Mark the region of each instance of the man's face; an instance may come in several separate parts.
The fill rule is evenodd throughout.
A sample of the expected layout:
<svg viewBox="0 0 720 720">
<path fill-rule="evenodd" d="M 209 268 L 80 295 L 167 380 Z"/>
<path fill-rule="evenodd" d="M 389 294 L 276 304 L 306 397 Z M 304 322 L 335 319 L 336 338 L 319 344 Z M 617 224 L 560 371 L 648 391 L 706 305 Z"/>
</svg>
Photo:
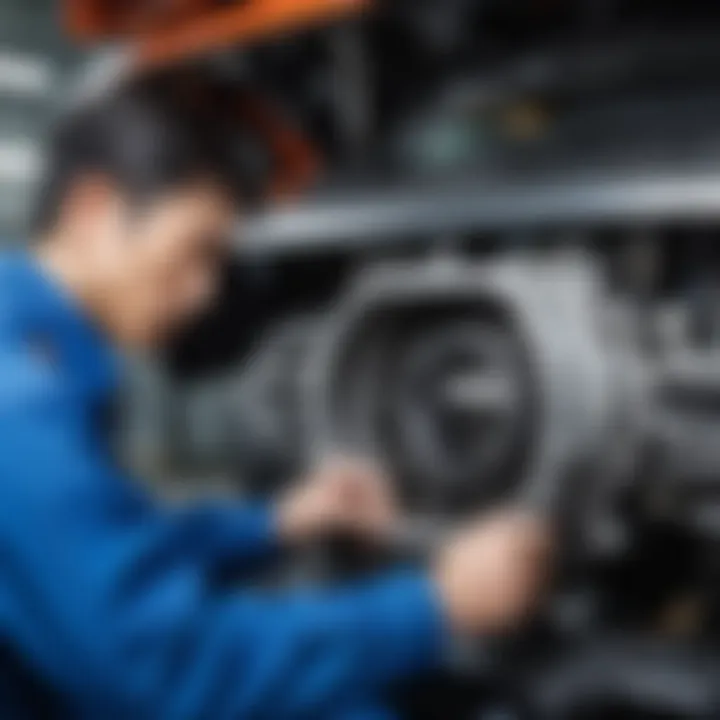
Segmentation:
<svg viewBox="0 0 720 720">
<path fill-rule="evenodd" d="M 210 305 L 217 292 L 222 265 L 228 254 L 234 214 L 229 198 L 216 186 L 208 182 L 177 189 L 155 199 L 143 208 L 129 207 L 118 197 L 112 212 L 106 206 L 103 220 L 87 247 L 94 255 L 91 265 L 98 269 L 98 289 L 101 294 L 99 304 L 111 330 L 124 345 L 147 348 L 159 345 Z"/>
</svg>

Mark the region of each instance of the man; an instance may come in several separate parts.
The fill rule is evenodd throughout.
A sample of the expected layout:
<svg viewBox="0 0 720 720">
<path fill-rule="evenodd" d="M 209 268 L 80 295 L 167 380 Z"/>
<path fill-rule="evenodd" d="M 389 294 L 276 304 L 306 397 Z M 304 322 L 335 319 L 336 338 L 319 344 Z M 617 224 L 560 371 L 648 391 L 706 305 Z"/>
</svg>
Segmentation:
<svg viewBox="0 0 720 720">
<path fill-rule="evenodd" d="M 276 596 L 253 591 L 220 594 L 212 585 L 214 571 L 230 561 L 237 565 L 270 559 L 282 546 L 303 542 L 333 529 L 378 536 L 388 532 L 394 519 L 386 488 L 373 472 L 355 465 L 331 465 L 301 483 L 273 508 L 206 506 L 183 512 L 164 511 L 112 462 L 100 420 L 120 381 L 117 349 L 147 349 L 158 345 L 211 301 L 235 216 L 234 179 L 224 166 L 224 149 L 212 133 L 153 97 L 128 90 L 75 114 L 58 134 L 49 157 L 38 213 L 35 253 L 5 257 L 0 269 L 0 714 L 5 718 L 39 717 L 151 719 L 233 718 L 366 720 L 380 716 L 373 704 L 389 684 L 436 666 L 452 633 L 493 633 L 520 619 L 536 596 L 546 549 L 544 528 L 526 517 L 502 516 L 469 527 L 441 553 L 429 573 L 399 572 L 342 591 Z"/>
</svg>

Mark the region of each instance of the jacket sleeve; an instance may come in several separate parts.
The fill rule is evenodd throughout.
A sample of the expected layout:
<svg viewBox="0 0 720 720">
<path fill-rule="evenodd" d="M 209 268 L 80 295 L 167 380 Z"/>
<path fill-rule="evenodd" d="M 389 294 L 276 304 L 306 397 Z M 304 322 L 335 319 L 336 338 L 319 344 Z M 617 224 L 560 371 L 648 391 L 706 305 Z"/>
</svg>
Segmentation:
<svg viewBox="0 0 720 720">
<path fill-rule="evenodd" d="M 197 556 L 198 561 L 206 564 L 208 571 L 232 567 L 237 570 L 255 568 L 277 558 L 281 552 L 281 543 L 276 531 L 274 511 L 271 506 L 260 504 L 240 504 L 228 501 L 201 501 L 186 509 L 165 512 L 177 544 L 186 548 L 188 553 Z"/>
<path fill-rule="evenodd" d="M 206 553 L 192 551 L 190 537 L 202 543 L 199 533 L 179 534 L 173 517 L 133 500 L 126 481 L 93 442 L 73 407 L 60 392 L 43 392 L 0 412 L 3 451 L 0 455 L 0 550 L 6 559 L 1 570 L 17 611 L 12 637 L 24 656 L 68 698 L 74 716 L 178 720 L 188 718 L 315 718 L 327 716 L 334 708 L 362 706 L 388 684 L 436 663 L 444 637 L 443 617 L 432 585 L 423 575 L 397 574 L 346 590 L 277 596 L 248 592 L 230 596 L 214 596 L 206 582 Z"/>
</svg>

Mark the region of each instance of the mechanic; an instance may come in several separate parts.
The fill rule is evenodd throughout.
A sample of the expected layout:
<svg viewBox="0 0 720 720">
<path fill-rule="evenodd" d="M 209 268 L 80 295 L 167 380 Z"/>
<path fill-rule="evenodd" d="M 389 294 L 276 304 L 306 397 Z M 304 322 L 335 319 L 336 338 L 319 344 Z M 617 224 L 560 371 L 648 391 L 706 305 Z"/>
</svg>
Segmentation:
<svg viewBox="0 0 720 720">
<path fill-rule="evenodd" d="M 217 571 L 231 563 L 241 570 L 276 557 L 283 548 L 340 530 L 375 539 L 389 535 L 397 519 L 387 485 L 374 470 L 350 461 L 331 461 L 269 507 L 236 506 L 230 501 L 171 510 L 156 502 L 143 486 L 124 474 L 114 457 L 103 420 L 121 381 L 121 352 L 155 349 L 212 301 L 236 217 L 235 181 L 216 133 L 161 99 L 136 89 L 119 92 L 72 114 L 53 136 L 38 204 L 33 252 L 7 254 L 0 263 L 0 710 L 2 718 L 47 717 L 103 719 L 294 718 L 361 720 L 384 717 L 380 701 L 387 686 L 437 666 L 453 633 L 493 633 L 517 623 L 535 602 L 544 574 L 549 542 L 543 522 L 510 511 L 471 523 L 441 551 L 428 572 L 401 570 L 338 590 L 273 593 L 256 589 L 220 591 L 214 582 Z"/>
</svg>

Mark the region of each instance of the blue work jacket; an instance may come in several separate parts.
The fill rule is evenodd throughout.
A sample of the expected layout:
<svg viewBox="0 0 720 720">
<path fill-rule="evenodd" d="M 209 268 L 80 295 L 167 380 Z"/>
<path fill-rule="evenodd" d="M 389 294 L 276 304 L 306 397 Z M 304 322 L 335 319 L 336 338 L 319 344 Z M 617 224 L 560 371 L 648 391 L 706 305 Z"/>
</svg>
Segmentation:
<svg viewBox="0 0 720 720">
<path fill-rule="evenodd" d="M 443 619 L 432 584 L 421 574 L 401 572 L 341 590 L 271 595 L 254 590 L 218 593 L 211 580 L 217 568 L 230 560 L 242 564 L 273 556 L 277 543 L 270 510 L 225 503 L 177 511 L 165 510 L 115 462 L 99 418 L 119 385 L 119 362 L 109 343 L 76 305 L 26 254 L 13 254 L 0 258 L 0 718 L 64 718 L 100 720 L 283 719 L 358 720 L 381 717 L 370 704 L 389 684 L 428 669 L 437 661 L 444 639 Z"/>
</svg>

